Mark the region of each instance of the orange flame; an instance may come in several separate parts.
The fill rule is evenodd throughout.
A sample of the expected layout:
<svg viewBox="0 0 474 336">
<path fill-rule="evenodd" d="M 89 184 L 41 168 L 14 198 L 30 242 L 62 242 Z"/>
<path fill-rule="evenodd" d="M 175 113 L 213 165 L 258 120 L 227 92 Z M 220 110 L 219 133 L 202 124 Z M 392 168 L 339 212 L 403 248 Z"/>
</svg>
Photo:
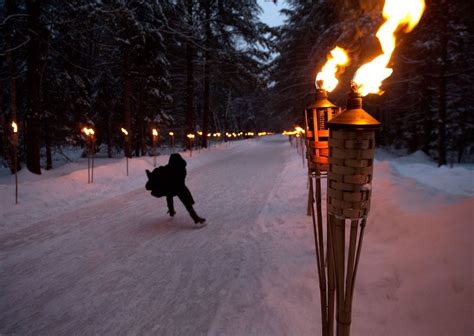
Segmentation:
<svg viewBox="0 0 474 336">
<path fill-rule="evenodd" d="M 187 137 L 190 139 L 194 139 L 195 137 L 195 135 L 191 133 L 186 135 L 188 136 Z"/>
<path fill-rule="evenodd" d="M 336 46 L 330 53 L 328 56 L 327 61 L 320 72 L 316 76 L 316 86 L 329 92 L 333 91 L 337 85 L 339 81 L 336 77 L 336 73 L 343 69 L 349 62 L 349 58 L 346 52 L 343 48 Z"/>
<path fill-rule="evenodd" d="M 91 136 L 95 134 L 94 130 L 91 128 L 84 127 L 83 126 L 82 131 L 86 136 Z"/>
<path fill-rule="evenodd" d="M 121 128 L 121 131 L 125 134 L 123 135 L 128 136 L 128 132 L 125 128 Z"/>
<path fill-rule="evenodd" d="M 153 136 L 156 136 L 154 137 L 158 136 L 158 133 L 156 129 L 153 129 L 152 132 Z"/>
<path fill-rule="evenodd" d="M 16 133 L 18 132 L 18 127 L 15 121 L 12 121 L 12 125 L 11 123 L 13 130 L 13 132 Z"/>
<path fill-rule="evenodd" d="M 169 132 L 170 137 L 171 136 L 174 136 L 174 132 Z"/>
<path fill-rule="evenodd" d="M 372 93 L 382 94 L 380 88 L 382 81 L 389 77 L 393 71 L 391 68 L 387 68 L 392 54 L 396 45 L 396 38 L 395 33 L 404 27 L 404 31 L 407 33 L 413 30 L 420 20 L 425 8 L 425 0 L 386 0 L 383 9 L 383 15 L 386 20 L 379 29 L 376 35 L 380 42 L 383 53 L 375 58 L 370 62 L 363 65 L 358 69 L 353 80 L 362 96 Z"/>
</svg>

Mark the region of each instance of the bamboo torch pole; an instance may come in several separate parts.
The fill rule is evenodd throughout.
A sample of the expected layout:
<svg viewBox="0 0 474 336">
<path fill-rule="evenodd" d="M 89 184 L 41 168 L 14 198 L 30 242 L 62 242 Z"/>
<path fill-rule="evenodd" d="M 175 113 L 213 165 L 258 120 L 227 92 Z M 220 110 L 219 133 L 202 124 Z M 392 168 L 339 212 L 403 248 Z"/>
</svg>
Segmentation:
<svg viewBox="0 0 474 336">
<path fill-rule="evenodd" d="M 152 132 L 152 137 L 153 155 L 153 166 L 156 167 L 156 148 L 158 135 L 158 131 L 155 129 L 153 129 Z"/>
<path fill-rule="evenodd" d="M 89 130 L 90 135 L 90 139 L 91 157 L 91 183 L 94 183 L 94 168 L 95 150 L 95 132 L 91 127 Z"/>
<path fill-rule="evenodd" d="M 129 139 L 128 136 L 128 132 L 125 128 L 121 128 L 121 130 L 124 135 L 125 143 L 125 147 L 128 148 L 128 143 Z M 129 168 L 128 155 L 127 150 L 125 150 L 126 162 L 126 175 L 129 176 Z"/>
<path fill-rule="evenodd" d="M 336 315 L 337 327 L 337 336 L 350 336 L 350 331 L 353 295 L 365 224 L 370 209 L 371 185 L 373 174 L 373 162 L 375 150 L 375 132 L 381 124 L 362 109 L 362 98 L 354 86 L 349 97 L 346 110 L 328 122 L 330 132 L 329 137 L 328 208 L 330 238 L 334 249 L 337 309 Z M 349 244 L 346 248 L 346 225 L 350 224 L 349 239 Z M 361 228 L 359 233 L 358 228 L 359 224 Z"/>
<path fill-rule="evenodd" d="M 171 137 L 171 141 L 172 151 L 174 151 L 175 144 L 174 139 L 174 132 L 169 132 L 169 136 Z"/>
<path fill-rule="evenodd" d="M 195 137 L 195 135 L 191 133 L 187 134 L 188 141 L 190 141 L 190 158 L 192 155 L 192 153 L 194 141 L 193 141 Z"/>
<path fill-rule="evenodd" d="M 18 137 L 18 127 L 15 121 L 12 121 L 13 139 L 13 146 L 14 160 L 13 160 L 15 175 L 15 204 L 18 204 L 18 166 L 17 157 Z"/>
</svg>

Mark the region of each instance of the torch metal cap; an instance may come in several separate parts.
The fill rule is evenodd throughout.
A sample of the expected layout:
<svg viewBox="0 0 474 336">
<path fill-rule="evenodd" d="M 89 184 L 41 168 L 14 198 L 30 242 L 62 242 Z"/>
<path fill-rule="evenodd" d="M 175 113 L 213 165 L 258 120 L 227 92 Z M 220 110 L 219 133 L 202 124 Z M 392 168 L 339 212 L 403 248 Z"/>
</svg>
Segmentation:
<svg viewBox="0 0 474 336">
<path fill-rule="evenodd" d="M 316 100 L 310 104 L 307 108 L 309 110 L 319 108 L 334 108 L 337 106 L 328 100 L 327 91 L 322 89 L 317 89 L 316 94 Z"/>
<path fill-rule="evenodd" d="M 376 129 L 380 128 L 380 122 L 374 118 L 368 113 L 362 109 L 362 98 L 360 94 L 354 91 L 349 94 L 347 105 L 347 109 L 335 117 L 328 121 L 328 127 L 331 129 L 346 129 L 348 128 L 355 129 L 359 128 L 364 129 Z"/>
</svg>

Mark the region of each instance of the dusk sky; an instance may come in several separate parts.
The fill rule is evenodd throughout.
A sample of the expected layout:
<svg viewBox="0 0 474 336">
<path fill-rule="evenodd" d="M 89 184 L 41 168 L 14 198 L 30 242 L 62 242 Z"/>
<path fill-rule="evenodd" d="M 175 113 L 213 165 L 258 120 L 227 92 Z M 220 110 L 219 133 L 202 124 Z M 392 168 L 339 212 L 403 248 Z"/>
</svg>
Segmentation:
<svg viewBox="0 0 474 336">
<path fill-rule="evenodd" d="M 258 4 L 259 4 L 263 11 L 260 17 L 262 21 L 270 26 L 277 26 L 283 24 L 284 19 L 285 17 L 279 13 L 279 9 L 280 10 L 287 7 L 286 1 L 278 0 L 276 5 L 272 0 L 258 0 Z"/>
</svg>

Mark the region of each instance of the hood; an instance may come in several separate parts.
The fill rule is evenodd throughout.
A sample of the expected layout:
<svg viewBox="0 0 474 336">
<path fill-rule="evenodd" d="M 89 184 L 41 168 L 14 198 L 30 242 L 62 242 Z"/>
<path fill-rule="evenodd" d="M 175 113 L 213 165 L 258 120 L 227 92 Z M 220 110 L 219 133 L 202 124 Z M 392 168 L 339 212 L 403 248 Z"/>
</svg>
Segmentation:
<svg viewBox="0 0 474 336">
<path fill-rule="evenodd" d="M 181 168 L 185 168 L 187 164 L 186 161 L 182 158 L 180 154 L 176 153 L 172 154 L 171 153 L 169 160 L 168 165 L 172 167 Z"/>
</svg>

